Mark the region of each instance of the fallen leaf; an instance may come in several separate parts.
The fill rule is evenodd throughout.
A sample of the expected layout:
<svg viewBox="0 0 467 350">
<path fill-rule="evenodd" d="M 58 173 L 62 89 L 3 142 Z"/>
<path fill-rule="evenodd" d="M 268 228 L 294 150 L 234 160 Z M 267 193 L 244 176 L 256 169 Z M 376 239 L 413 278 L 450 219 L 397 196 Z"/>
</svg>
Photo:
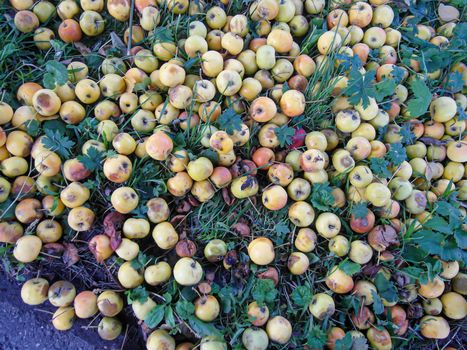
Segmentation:
<svg viewBox="0 0 467 350">
<path fill-rule="evenodd" d="M 230 206 L 235 202 L 235 198 L 231 198 L 233 197 L 231 196 L 228 189 L 227 188 L 223 188 L 222 191 L 222 196 L 226 204 Z"/>
<path fill-rule="evenodd" d="M 91 53 L 91 50 L 84 44 L 80 42 L 75 42 L 74 44 L 77 49 L 81 54 L 81 55 L 85 56 Z"/>
<path fill-rule="evenodd" d="M 246 237 L 250 235 L 250 229 L 248 225 L 244 223 L 238 222 L 231 226 L 232 231 L 233 231 L 238 234 L 239 234 L 244 237 Z"/>
<path fill-rule="evenodd" d="M 47 254 L 55 256 L 60 256 L 64 253 L 65 249 L 65 248 L 62 244 L 58 243 L 48 243 L 43 246 L 42 251 Z"/>
<path fill-rule="evenodd" d="M 263 272 L 258 274 L 258 278 L 263 279 L 271 279 L 274 283 L 274 284 L 276 287 L 279 282 L 279 275 L 278 270 L 272 267 L 270 267 L 265 271 Z"/>
<path fill-rule="evenodd" d="M 110 238 L 110 243 L 112 250 L 116 250 L 120 245 L 122 240 L 121 235 L 121 230 L 126 217 L 122 214 L 117 212 L 112 212 L 107 214 L 103 222 L 104 230 L 104 234 Z"/>
<path fill-rule="evenodd" d="M 63 243 L 65 250 L 63 254 L 62 258 L 64 262 L 68 267 L 73 265 L 77 263 L 80 260 L 78 250 L 74 244 L 70 243 Z"/>
</svg>

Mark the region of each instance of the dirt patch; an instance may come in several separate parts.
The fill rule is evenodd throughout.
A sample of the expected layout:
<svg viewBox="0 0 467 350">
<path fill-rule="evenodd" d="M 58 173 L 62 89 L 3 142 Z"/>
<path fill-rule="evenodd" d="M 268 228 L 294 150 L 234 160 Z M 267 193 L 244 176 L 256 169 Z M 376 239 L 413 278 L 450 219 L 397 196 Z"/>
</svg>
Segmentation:
<svg viewBox="0 0 467 350">
<path fill-rule="evenodd" d="M 123 341 L 123 335 L 111 342 L 107 342 L 100 339 L 95 328 L 87 329 L 81 328 L 86 326 L 89 321 L 83 320 L 76 320 L 72 330 L 64 332 L 56 331 L 51 323 L 51 319 L 52 315 L 44 311 L 53 312 L 54 307 L 46 304 L 37 306 L 30 306 L 23 303 L 20 297 L 20 285 L 14 281 L 9 280 L 4 274 L 0 274 L 0 344 L 2 349 L 14 350 L 18 349 L 59 350 L 91 350 L 98 349 L 109 350 L 120 349 Z"/>
<path fill-rule="evenodd" d="M 0 349 L 17 350 L 27 349 L 48 350 L 121 350 L 133 350 L 144 349 L 140 343 L 133 327 L 129 330 L 124 344 L 124 339 L 126 315 L 122 314 L 122 320 L 124 324 L 122 334 L 115 341 L 104 341 L 98 336 L 96 328 L 85 329 L 91 320 L 76 320 L 72 329 L 64 332 L 56 330 L 51 323 L 52 315 L 47 312 L 52 312 L 56 309 L 48 303 L 37 306 L 30 306 L 23 303 L 20 296 L 20 283 L 10 279 L 4 273 L 0 273 Z M 95 320 L 92 326 L 97 326 L 99 320 Z"/>
</svg>

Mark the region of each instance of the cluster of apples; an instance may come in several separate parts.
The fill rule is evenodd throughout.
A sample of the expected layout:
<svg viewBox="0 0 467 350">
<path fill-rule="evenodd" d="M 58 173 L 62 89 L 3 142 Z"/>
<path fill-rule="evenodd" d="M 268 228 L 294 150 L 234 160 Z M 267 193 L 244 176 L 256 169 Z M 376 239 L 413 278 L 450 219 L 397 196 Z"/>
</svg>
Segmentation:
<svg viewBox="0 0 467 350">
<path fill-rule="evenodd" d="M 261 195 L 262 205 L 273 212 L 288 207 L 289 222 L 296 227 L 285 273 L 304 275 L 310 268 L 309 254 L 325 239 L 331 254 L 364 265 L 375 259 L 389 262 L 395 258 L 390 250 L 413 220 L 423 223 L 431 216 L 426 207 L 447 190 L 458 190 L 458 200 L 467 200 L 467 154 L 466 121 L 457 116 L 467 108 L 466 95 L 436 96 L 430 104 L 430 120 L 412 118 L 404 103 L 409 95 L 407 85 L 421 70 L 419 62 L 412 59 L 409 67 L 399 64 L 398 51 L 402 33 L 391 27 L 395 13 L 386 0 L 333 5 L 326 18 L 327 31 L 320 35 L 315 46 L 319 54 L 314 58 L 301 52 L 299 41 L 308 33 L 311 18 L 320 17 L 326 6 L 325 0 L 256 0 L 244 14 L 227 15 L 224 5 L 205 7 L 201 1 L 134 1 L 140 23 L 125 31 L 124 40 L 133 42 L 130 60 L 108 56 L 100 66 L 101 77 L 94 80 L 87 65 L 77 60 L 68 64 L 69 82 L 48 90 L 35 81 L 21 84 L 16 94 L 21 106 L 15 109 L 0 101 L 0 158 L 1 162 L 0 203 L 14 197 L 16 204 L 14 216 L 0 223 L 0 242 L 14 243 L 13 255 L 19 262 L 30 263 L 39 257 L 43 245 L 60 241 L 63 235 L 62 218 L 66 214 L 67 225 L 78 233 L 94 229 L 99 212 L 88 202 L 93 192 L 84 184 L 93 174 L 75 155 L 66 160 L 44 143 L 44 135 L 35 138 L 28 134 L 28 122 L 58 119 L 69 125 L 77 125 L 89 118 L 97 120 L 97 138 L 86 140 L 76 153 L 90 157 L 96 152 L 114 151 L 103 159 L 102 174 L 112 187 L 108 206 L 124 216 L 121 244 L 115 249 L 106 234 L 93 235 L 88 244 L 99 262 L 116 255 L 124 261 L 118 268 L 118 281 L 127 290 L 143 285 L 157 288 L 173 278 L 180 286 L 199 286 L 205 274 L 195 247 L 182 240 L 171 220 L 171 200 L 192 197 L 199 203 L 210 201 L 217 192 L 227 190 L 237 201 Z M 313 130 L 297 130 L 292 147 L 283 150 L 276 131 L 305 113 L 307 102 L 305 97 L 310 78 L 318 73 L 332 52 L 360 58 L 363 71 L 375 70 L 377 82 L 389 77 L 396 66 L 405 73 L 387 110 L 371 97 L 368 105 L 352 104 L 342 93 L 350 79 L 345 73 L 337 77 L 332 108 L 334 126 Z M 15 26 L 24 33 L 33 32 L 37 48 L 48 50 L 55 33 L 45 26 L 57 12 L 62 21 L 57 33 L 63 42 L 78 42 L 85 36 L 98 36 L 104 32 L 104 0 L 62 1 L 56 6 L 47 1 L 10 0 L 16 11 Z M 107 291 L 98 296 L 89 291 L 79 299 L 71 283 L 57 282 L 50 287 L 44 279 L 33 279 L 23 286 L 25 302 L 36 305 L 48 298 L 58 309 L 53 325 L 58 329 L 70 329 L 73 317 L 90 318 L 99 311 L 104 315 L 98 333 L 105 339 L 114 339 L 121 332 L 121 323 L 113 317 L 124 307 L 118 294 Z M 411 302 L 421 295 L 426 316 L 420 319 L 421 332 L 426 338 L 444 339 L 450 334 L 449 323 L 440 314 L 457 321 L 467 315 L 465 276 L 457 261 L 443 262 L 443 274 L 427 284 L 414 285 L 404 302 Z M 389 349 L 393 346 L 388 329 L 374 326 L 375 316 L 369 307 L 377 290 L 373 280 L 355 280 L 336 265 L 324 278 L 328 291 L 314 295 L 308 309 L 317 321 L 330 317 L 336 312 L 335 295 L 355 294 L 364 304 L 359 312 L 350 314 L 353 338 L 366 337 L 374 349 Z M 292 324 L 285 316 L 269 315 L 269 308 L 251 300 L 246 309 L 252 326 L 244 331 L 242 341 L 247 350 L 265 350 L 270 343 L 287 344 L 292 336 Z M 138 191 L 128 181 L 138 169 L 133 169 L 134 159 L 149 158 L 168 169 L 167 195 L 148 199 L 146 218 L 135 217 L 132 212 L 142 205 Z M 350 216 L 349 227 L 360 236 L 350 241 L 343 228 L 343 218 L 332 212 L 317 211 L 308 200 L 314 186 L 337 177 L 348 180 L 347 188 L 333 187 L 334 207 L 343 209 L 354 203 L 367 202 L 371 205 L 364 218 Z M 376 177 L 366 160 L 383 157 L 402 137 L 396 118 L 410 120 L 415 141 L 405 148 L 409 159 L 391 170 L 391 178 Z M 439 15 L 441 26 L 436 29 L 418 23 L 418 38 L 443 47 L 449 40 L 460 14 L 454 7 L 442 5 Z M 186 38 L 173 42 L 156 38 L 162 12 L 195 15 L 205 11 L 203 18 L 189 22 Z M 162 260 L 138 270 L 132 263 L 142 250 L 139 241 L 151 234 L 157 247 L 165 251 L 175 250 L 179 260 L 172 265 Z M 271 266 L 276 259 L 274 242 L 267 236 L 251 239 L 246 250 L 252 263 L 269 269 L 275 277 L 280 273 Z M 214 322 L 222 311 L 218 299 L 208 291 L 195 300 L 195 316 L 203 322 Z M 148 336 L 147 349 L 191 349 L 194 344 L 177 344 L 165 329 L 157 329 Z M 211 263 L 222 262 L 225 269 L 231 268 L 226 241 L 218 239 L 206 243 L 203 257 Z M 188 147 L 180 147 L 173 135 L 189 130 L 199 135 L 199 148 L 213 151 L 217 158 L 193 155 Z M 403 336 L 409 327 L 405 307 L 382 299 L 397 329 L 397 336 Z M 128 21 L 132 9 L 129 0 L 109 0 L 105 10 L 118 21 Z M 244 117 L 230 133 L 222 129 L 219 121 L 228 109 Z M 131 305 L 137 318 L 143 321 L 156 304 L 150 297 L 144 303 L 136 301 Z M 207 337 L 199 343 L 202 350 L 227 349 L 226 341 Z M 330 327 L 327 346 L 333 349 L 337 340 L 346 336 L 344 328 Z M 118 312 L 109 312 L 98 306 L 99 298 L 112 299 Z M 258 141 L 248 160 L 240 158 L 251 139 Z M 461 62 L 450 69 L 461 74 L 466 88 L 467 67 Z M 70 294 L 54 296 L 55 284 L 65 283 Z M 200 66 L 196 75 L 185 63 L 190 59 Z M 377 139 L 378 129 L 386 129 L 382 142 Z M 442 71 L 427 74 L 429 79 L 437 79 Z M 451 291 L 446 291 L 443 280 L 451 280 Z M 378 49 L 378 62 L 370 57 L 374 49 Z"/>
<path fill-rule="evenodd" d="M 122 329 L 122 322 L 116 317 L 122 310 L 124 305 L 122 297 L 114 291 L 108 290 L 103 291 L 97 294 L 93 291 L 83 291 L 77 294 L 75 286 L 71 282 L 63 280 L 56 281 L 51 286 L 45 278 L 32 278 L 24 283 L 21 289 L 21 297 L 24 303 L 32 306 L 41 305 L 47 301 L 53 306 L 59 308 L 53 313 L 52 320 L 53 326 L 58 330 L 63 331 L 71 329 L 75 318 L 84 319 L 94 318 L 99 312 L 102 317 L 97 327 L 99 336 L 103 339 L 108 340 L 112 340 L 118 337 Z"/>
<path fill-rule="evenodd" d="M 130 16 L 131 2 L 127 0 L 120 1 L 88 0 L 82 0 L 78 2 L 73 0 L 64 0 L 55 5 L 52 1 L 43 0 L 36 2 L 29 0 L 10 0 L 11 5 L 17 10 L 14 19 L 14 24 L 19 31 L 25 33 L 33 33 L 33 41 L 40 50 L 48 50 L 51 46 L 50 41 L 56 37 L 54 30 L 49 27 L 57 15 L 61 21 L 57 29 L 58 37 L 65 43 L 79 42 L 87 37 L 96 37 L 104 33 L 106 20 L 103 16 L 105 9 L 116 21 L 127 22 Z M 141 26 L 136 26 L 132 37 L 134 41 L 142 35 L 144 36 L 143 29 L 151 30 L 159 23 L 160 17 L 157 4 L 163 1 L 149 1 L 135 1 L 135 7 L 141 16 Z M 124 32 L 124 39 L 127 43 L 130 33 L 129 28 Z M 169 1 L 167 5 L 171 9 L 177 4 L 173 1 Z"/>
</svg>

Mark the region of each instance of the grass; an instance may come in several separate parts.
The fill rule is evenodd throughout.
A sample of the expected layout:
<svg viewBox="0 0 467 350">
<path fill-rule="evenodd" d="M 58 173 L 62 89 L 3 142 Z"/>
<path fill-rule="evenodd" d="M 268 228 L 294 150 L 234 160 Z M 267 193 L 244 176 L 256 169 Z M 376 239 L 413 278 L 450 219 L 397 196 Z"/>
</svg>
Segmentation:
<svg viewBox="0 0 467 350">
<path fill-rule="evenodd" d="M 257 274 L 265 272 L 267 268 L 249 264 L 245 249 L 253 237 L 268 236 L 275 244 L 277 258 L 273 267 L 280 271 L 287 271 L 287 258 L 294 249 L 293 242 L 298 229 L 289 224 L 287 208 L 272 213 L 253 199 L 226 203 L 221 191 L 217 191 L 213 198 L 205 203 L 193 204 L 176 228 L 179 233 L 199 244 L 197 258 L 206 270 L 206 278 L 213 282 L 213 292 L 222 303 L 222 309 L 231 312 L 221 314 L 219 322 L 228 341 L 236 350 L 242 332 L 249 324 L 245 315 L 246 308 L 259 284 Z M 22 34 L 12 27 L 12 11 L 3 5 L 0 9 L 0 87 L 2 99 L 15 105 L 14 92 L 25 81 L 41 81 L 46 60 L 58 60 L 68 64 L 71 60 L 83 60 L 90 66 L 92 77 L 98 77 L 104 51 L 112 46 L 111 53 L 127 61 L 131 59 L 129 52 L 132 44 L 125 45 L 119 38 L 125 30 L 126 23 L 120 23 L 105 15 L 106 30 L 99 38 L 86 38 L 82 44 L 92 52 L 83 56 L 76 47 L 58 42 L 49 50 L 41 53 L 36 50 L 30 34 Z M 328 291 L 322 282 L 330 270 L 342 260 L 328 252 L 328 240 L 320 239 L 315 251 L 307 255 L 312 264 L 303 276 L 293 276 L 287 273 L 280 273 L 277 296 L 268 304 L 272 315 L 283 314 L 293 321 L 295 333 L 292 342 L 287 346 L 271 345 L 273 349 L 304 348 L 310 330 L 322 327 L 322 331 L 333 325 L 343 326 L 349 313 L 362 306 L 356 297 L 336 298 L 337 310 L 334 316 L 323 321 L 320 326 L 310 318 L 305 306 L 298 304 L 295 290 L 307 289 L 310 294 Z M 16 264 L 10 255 L 11 246 L 0 247 L 3 269 L 19 279 L 39 274 L 49 277 L 71 280 L 81 288 L 120 289 L 114 277 L 122 261 L 114 256 L 103 265 L 96 264 L 87 246 L 87 239 L 103 230 L 99 221 L 92 232 L 77 235 L 65 226 L 65 239 L 74 241 L 80 253 L 80 261 L 68 268 L 63 260 L 53 254 L 44 255 L 33 265 Z M 293 119 L 289 126 L 303 127 L 308 131 L 331 127 L 333 94 L 337 81 L 335 77 L 343 73 L 342 68 L 335 65 L 336 54 L 330 54 L 311 77 L 305 92 L 307 105 L 304 115 Z M 162 183 L 173 174 L 164 166 L 156 165 L 149 157 L 133 161 L 134 173 L 126 184 L 137 189 L 142 199 L 135 215 L 144 215 L 145 202 L 150 198 L 164 195 L 166 191 Z M 155 42 L 171 41 L 176 43 L 187 37 L 189 21 L 203 18 L 204 14 L 192 16 L 177 16 L 162 6 L 160 26 L 140 44 L 148 48 Z M 214 239 L 222 239 L 228 242 L 228 250 L 237 252 L 238 260 L 230 269 L 222 271 L 217 264 L 208 263 L 202 252 L 202 245 Z M 92 192 L 90 203 L 100 219 L 109 209 L 109 195 L 115 186 L 98 173 L 89 181 Z M 199 143 L 206 133 L 204 127 L 217 124 L 209 122 L 185 131 L 179 130 L 173 139 L 177 147 L 187 149 L 192 156 L 198 156 L 208 151 Z M 148 287 L 149 292 L 172 299 L 172 305 L 181 300 L 193 301 L 197 297 L 196 290 L 167 283 L 156 287 Z M 318 54 L 315 48 L 318 37 L 324 30 L 323 15 L 313 18 L 309 32 L 301 41 L 302 52 L 314 57 Z M 96 139 L 95 124 L 88 118 L 77 126 L 65 130 L 79 140 L 72 152 L 79 154 L 84 139 Z M 412 349 L 446 346 L 446 342 L 432 343 L 421 341 L 417 329 L 411 329 L 406 338 L 396 340 Z M 157 249 L 150 237 L 141 243 L 145 255 L 174 261 L 174 255 Z M 249 158 L 258 144 L 255 138 L 260 126 L 254 123 L 251 128 L 251 141 L 237 153 L 240 158 Z M 232 0 L 227 7 L 228 14 L 245 13 L 250 0 Z M 449 341 L 461 347 L 465 325 L 460 322 L 453 322 L 453 335 Z M 141 138 L 147 134 L 133 131 L 130 123 L 134 112 L 122 117 L 121 130 Z M 190 60 L 183 50 L 179 50 L 179 58 L 191 64 L 190 73 L 199 73 L 200 57 Z M 250 232 L 247 237 L 240 236 L 232 227 L 239 220 L 249 226 Z M 173 330 L 191 334 L 189 321 L 183 320 L 174 325 Z M 347 222 L 352 206 L 346 209 L 330 208 L 324 210 L 334 212 Z M 385 263 L 384 267 L 393 272 L 400 270 L 396 265 Z M 266 170 L 259 170 L 258 179 L 265 184 Z M 353 234 L 349 227 L 344 224 L 345 235 L 351 239 Z M 174 199 L 170 206 L 181 204 L 185 199 Z M 380 319 L 379 323 L 392 327 L 390 320 Z M 340 187 L 349 188 L 348 181 Z M 88 117 L 92 115 L 92 108 L 88 109 Z M 65 182 L 60 180 L 57 185 L 64 186 Z M 218 96 L 218 102 L 222 103 L 223 96 Z M 243 101 L 246 111 L 249 104 Z"/>
</svg>

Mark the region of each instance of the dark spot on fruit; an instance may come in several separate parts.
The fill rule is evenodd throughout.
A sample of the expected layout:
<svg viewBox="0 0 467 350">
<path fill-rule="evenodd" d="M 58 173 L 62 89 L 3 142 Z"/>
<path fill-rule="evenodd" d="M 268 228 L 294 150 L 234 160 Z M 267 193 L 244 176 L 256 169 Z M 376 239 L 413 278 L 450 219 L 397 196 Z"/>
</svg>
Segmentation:
<svg viewBox="0 0 467 350">
<path fill-rule="evenodd" d="M 38 105 L 39 109 L 43 109 L 41 108 L 44 107 L 46 108 L 50 106 L 50 96 L 47 94 L 40 94 L 37 98 Z"/>
</svg>

